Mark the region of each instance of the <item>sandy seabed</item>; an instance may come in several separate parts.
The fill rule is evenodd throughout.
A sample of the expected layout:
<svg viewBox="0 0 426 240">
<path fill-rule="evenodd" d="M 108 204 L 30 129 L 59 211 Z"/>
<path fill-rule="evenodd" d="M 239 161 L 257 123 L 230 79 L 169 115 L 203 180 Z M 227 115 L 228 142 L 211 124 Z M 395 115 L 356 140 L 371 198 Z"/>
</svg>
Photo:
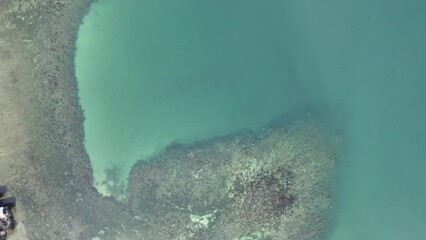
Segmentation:
<svg viewBox="0 0 426 240">
<path fill-rule="evenodd" d="M 300 114 L 281 124 L 266 126 L 262 131 L 254 133 L 242 133 L 191 145 L 173 145 L 148 162 L 137 164 L 132 170 L 127 202 L 117 202 L 114 198 L 101 196 L 93 187 L 93 178 L 89 159 L 84 147 L 83 114 L 79 103 L 73 63 L 77 30 L 91 2 L 80 0 L 74 1 L 48 0 L 44 1 L 0 1 L 0 117 L 0 184 L 8 186 L 9 190 L 18 200 L 16 211 L 18 226 L 8 239 L 244 239 L 320 239 L 327 224 L 325 213 L 332 204 L 329 189 L 329 176 L 335 162 L 338 143 L 338 136 L 325 131 L 315 117 Z"/>
</svg>

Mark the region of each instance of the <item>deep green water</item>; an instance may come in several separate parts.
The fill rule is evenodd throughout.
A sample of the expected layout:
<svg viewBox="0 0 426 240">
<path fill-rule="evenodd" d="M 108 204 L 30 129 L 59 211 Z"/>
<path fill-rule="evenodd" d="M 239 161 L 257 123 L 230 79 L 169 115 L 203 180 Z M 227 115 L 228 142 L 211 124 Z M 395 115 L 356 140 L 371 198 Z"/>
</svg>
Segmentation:
<svg viewBox="0 0 426 240">
<path fill-rule="evenodd" d="M 212 0 L 159 1 L 151 0 L 100 0 L 93 5 L 80 30 L 77 46 L 76 67 L 82 105 L 85 112 L 86 146 L 94 168 L 96 181 L 103 182 L 105 169 L 112 166 L 120 166 L 124 182 L 133 163 L 148 156 L 173 141 L 187 142 L 217 136 L 247 128 L 256 128 L 283 113 L 289 112 L 305 103 L 330 109 L 334 118 L 329 120 L 342 131 L 343 145 L 335 180 L 335 203 L 329 238 L 334 240 L 383 239 L 424 239 L 426 235 L 426 192 L 424 186 L 426 182 L 426 1 L 369 0 L 345 1 L 308 0 L 294 1 Z"/>
</svg>

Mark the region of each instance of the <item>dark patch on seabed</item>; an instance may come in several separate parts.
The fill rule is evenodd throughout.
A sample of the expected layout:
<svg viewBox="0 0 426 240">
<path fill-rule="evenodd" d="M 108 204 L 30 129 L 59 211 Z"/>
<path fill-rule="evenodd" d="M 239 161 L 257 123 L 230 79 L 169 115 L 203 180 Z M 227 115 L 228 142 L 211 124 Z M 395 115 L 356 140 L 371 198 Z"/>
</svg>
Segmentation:
<svg viewBox="0 0 426 240">
<path fill-rule="evenodd" d="M 25 139 L 18 139 L 17 153 L 8 158 L 8 167 L 13 175 L 4 182 L 18 199 L 18 209 L 26 218 L 18 219 L 18 225 L 26 226 L 21 239 L 194 239 L 319 239 L 326 226 L 324 215 L 331 205 L 329 182 L 330 173 L 334 167 L 339 140 L 337 136 L 328 132 L 315 115 L 301 114 L 284 124 L 277 124 L 252 133 L 243 133 L 189 145 L 174 144 L 147 162 L 140 162 L 132 170 L 127 202 L 119 203 L 112 198 L 100 196 L 93 187 L 93 178 L 89 160 L 83 145 L 83 115 L 78 102 L 76 83 L 72 64 L 76 31 L 90 1 L 68 1 L 51 0 L 36 2 L 6 1 L 0 2 L 1 38 L 9 43 L 15 58 L 19 61 L 15 76 L 16 96 L 21 97 L 16 103 L 24 109 L 15 119 L 23 122 L 15 131 L 25 132 Z"/>
</svg>

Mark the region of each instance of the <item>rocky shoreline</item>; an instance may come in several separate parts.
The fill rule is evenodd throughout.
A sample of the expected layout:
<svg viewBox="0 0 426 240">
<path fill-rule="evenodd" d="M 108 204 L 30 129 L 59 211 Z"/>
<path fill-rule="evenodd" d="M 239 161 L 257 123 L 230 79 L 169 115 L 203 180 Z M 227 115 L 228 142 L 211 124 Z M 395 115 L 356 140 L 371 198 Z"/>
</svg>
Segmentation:
<svg viewBox="0 0 426 240">
<path fill-rule="evenodd" d="M 89 0 L 66 1 L 60 0 L 32 1 L 8 1 L 0 2 L 0 137 L 0 165 L 3 172 L 0 178 L 0 183 L 9 186 L 10 192 L 18 198 L 17 212 L 18 228 L 8 239 L 194 239 L 317 239 L 321 237 L 326 224 L 323 212 L 331 206 L 329 177 L 334 165 L 339 140 L 337 136 L 326 131 L 315 117 L 302 114 L 288 122 L 268 127 L 257 133 L 243 133 L 189 145 L 173 145 L 148 161 L 138 163 L 132 170 L 127 202 L 120 203 L 109 197 L 102 197 L 93 187 L 93 177 L 88 156 L 84 148 L 83 113 L 78 101 L 78 91 L 73 62 L 78 27 L 90 4 Z"/>
</svg>

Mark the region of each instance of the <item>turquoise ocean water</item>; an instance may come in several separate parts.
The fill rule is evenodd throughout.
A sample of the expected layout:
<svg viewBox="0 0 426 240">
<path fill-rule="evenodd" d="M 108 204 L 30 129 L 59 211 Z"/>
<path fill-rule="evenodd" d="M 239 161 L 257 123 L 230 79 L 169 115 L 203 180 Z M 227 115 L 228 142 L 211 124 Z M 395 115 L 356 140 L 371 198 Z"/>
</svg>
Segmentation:
<svg viewBox="0 0 426 240">
<path fill-rule="evenodd" d="M 125 183 L 130 168 L 136 161 L 147 157 L 174 141 L 189 142 L 221 135 L 243 129 L 259 127 L 281 114 L 289 112 L 305 104 L 331 109 L 334 117 L 331 121 L 342 131 L 343 144 L 335 177 L 335 204 L 328 238 L 333 240 L 384 239 L 426 239 L 426 192 L 423 186 L 426 182 L 426 24 L 426 2 L 414 0 L 409 2 L 390 0 L 351 1 L 311 0 L 292 1 L 214 0 L 157 1 L 153 0 L 100 0 L 93 4 L 80 29 L 75 62 L 82 106 L 85 112 L 86 147 L 92 162 L 98 189 L 105 193 L 105 169 L 117 166 L 121 173 L 119 180 Z"/>
<path fill-rule="evenodd" d="M 280 29 L 280 22 L 285 22 L 274 5 L 252 2 L 242 8 L 239 1 L 123 1 L 107 0 L 94 3 L 80 30 L 77 46 L 76 69 L 79 84 L 81 101 L 85 114 L 86 145 L 95 171 L 95 180 L 101 183 L 105 178 L 104 169 L 113 166 L 121 167 L 121 179 L 125 181 L 131 166 L 138 160 L 143 159 L 174 141 L 189 142 L 219 136 L 242 129 L 259 127 L 285 111 L 294 107 L 301 98 L 290 53 L 293 39 L 289 37 L 287 29 Z M 103 184 L 98 184 L 98 188 L 105 190 Z"/>
</svg>

